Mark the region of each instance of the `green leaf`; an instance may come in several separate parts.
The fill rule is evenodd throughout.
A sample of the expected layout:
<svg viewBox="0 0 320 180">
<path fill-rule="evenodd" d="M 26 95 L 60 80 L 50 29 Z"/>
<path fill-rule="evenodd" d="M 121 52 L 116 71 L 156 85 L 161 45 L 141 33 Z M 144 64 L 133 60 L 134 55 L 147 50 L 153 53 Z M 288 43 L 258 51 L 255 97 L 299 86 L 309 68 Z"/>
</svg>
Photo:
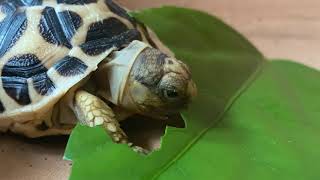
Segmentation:
<svg viewBox="0 0 320 180">
<path fill-rule="evenodd" d="M 183 116 L 187 123 L 187 128 L 181 129 L 169 127 L 163 139 L 161 150 L 153 153 L 149 156 L 142 156 L 132 152 L 126 145 L 114 145 L 101 128 L 90 128 L 79 126 L 72 132 L 64 158 L 73 160 L 73 170 L 70 178 L 75 180 L 84 179 L 208 179 L 297 179 L 304 177 L 317 177 L 316 165 L 312 170 L 311 159 L 320 162 L 315 147 L 320 144 L 316 141 L 316 133 L 319 128 L 319 123 L 311 121 L 319 118 L 319 98 L 315 97 L 320 88 L 315 85 L 320 73 L 302 66 L 287 62 L 277 62 L 267 63 L 263 60 L 263 56 L 244 38 L 219 20 L 209 15 L 196 11 L 180 8 L 166 7 L 133 14 L 153 29 L 164 43 L 176 53 L 177 57 L 187 62 L 190 66 L 199 90 L 199 96 L 188 111 L 184 112 Z M 224 114 L 233 102 L 254 78 L 258 78 L 236 102 L 228 112 Z M 260 68 L 263 67 L 263 73 L 257 77 Z"/>
<path fill-rule="evenodd" d="M 235 180 L 239 179 L 254 180 L 268 180 L 272 179 L 277 180 L 314 180 L 319 179 L 320 175 L 319 169 L 320 165 L 319 147 L 320 113 L 320 83 L 318 83 L 320 76 L 319 72 L 295 63 L 284 61 L 275 61 L 267 64 L 262 73 L 256 80 L 237 100 L 218 125 L 211 129 L 182 157 L 159 176 L 159 179 L 199 179 L 212 179 Z"/>
</svg>

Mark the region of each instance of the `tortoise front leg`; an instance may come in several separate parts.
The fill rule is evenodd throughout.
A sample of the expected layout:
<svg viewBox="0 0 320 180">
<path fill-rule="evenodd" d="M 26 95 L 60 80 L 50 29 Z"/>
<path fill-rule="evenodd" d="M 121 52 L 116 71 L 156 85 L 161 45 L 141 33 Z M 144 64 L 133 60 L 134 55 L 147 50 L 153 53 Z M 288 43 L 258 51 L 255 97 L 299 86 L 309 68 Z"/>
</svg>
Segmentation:
<svg viewBox="0 0 320 180">
<path fill-rule="evenodd" d="M 142 148 L 135 146 L 131 143 L 129 141 L 127 136 L 121 128 L 112 109 L 103 101 L 99 98 L 85 91 L 77 91 L 75 97 L 75 107 L 76 113 L 78 118 L 81 123 L 91 127 L 102 125 L 106 131 L 110 136 L 115 143 L 127 144 L 135 151 L 141 153 L 147 153 L 147 151 Z"/>
</svg>

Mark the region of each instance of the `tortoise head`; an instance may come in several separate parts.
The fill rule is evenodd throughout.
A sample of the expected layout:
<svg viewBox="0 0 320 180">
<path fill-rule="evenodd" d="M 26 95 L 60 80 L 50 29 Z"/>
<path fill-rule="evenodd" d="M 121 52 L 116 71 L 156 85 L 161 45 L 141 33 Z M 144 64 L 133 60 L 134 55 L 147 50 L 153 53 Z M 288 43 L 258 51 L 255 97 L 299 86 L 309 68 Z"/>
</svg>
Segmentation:
<svg viewBox="0 0 320 180">
<path fill-rule="evenodd" d="M 157 118 L 164 118 L 171 114 L 176 113 L 186 107 L 196 95 L 197 93 L 196 85 L 191 78 L 191 73 L 186 64 L 174 58 L 167 55 L 155 48 L 148 47 L 144 49 L 137 55 L 129 75 L 129 77 L 124 90 L 122 106 L 140 114 Z"/>
</svg>

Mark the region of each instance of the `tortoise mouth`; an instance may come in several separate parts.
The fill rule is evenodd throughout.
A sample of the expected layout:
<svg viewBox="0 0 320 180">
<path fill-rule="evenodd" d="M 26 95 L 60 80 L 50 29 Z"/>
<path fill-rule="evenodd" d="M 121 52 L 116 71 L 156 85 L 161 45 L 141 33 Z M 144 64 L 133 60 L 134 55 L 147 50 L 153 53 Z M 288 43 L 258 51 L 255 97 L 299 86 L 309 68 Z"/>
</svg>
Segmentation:
<svg viewBox="0 0 320 180">
<path fill-rule="evenodd" d="M 175 114 L 173 115 L 172 115 L 166 120 L 165 121 L 157 119 L 153 119 L 153 118 L 140 115 L 135 115 L 125 120 L 120 123 L 122 128 L 127 135 L 128 135 L 130 142 L 132 142 L 136 145 L 144 148 L 150 151 L 151 152 L 157 150 L 161 148 L 162 137 L 165 135 L 166 127 L 184 128 L 186 127 L 185 123 L 180 114 Z"/>
</svg>

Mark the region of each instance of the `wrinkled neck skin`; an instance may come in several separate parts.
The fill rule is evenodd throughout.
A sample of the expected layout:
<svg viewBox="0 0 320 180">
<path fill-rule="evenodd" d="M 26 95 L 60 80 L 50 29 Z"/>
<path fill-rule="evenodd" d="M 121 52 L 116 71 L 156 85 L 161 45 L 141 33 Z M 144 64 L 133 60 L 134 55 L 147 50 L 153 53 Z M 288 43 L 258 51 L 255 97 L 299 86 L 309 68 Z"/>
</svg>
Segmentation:
<svg viewBox="0 0 320 180">
<path fill-rule="evenodd" d="M 132 99 L 128 98 L 124 98 L 125 89 L 128 84 L 130 73 L 133 65 L 135 61 L 141 52 L 148 47 L 151 47 L 147 44 L 139 41 L 133 41 L 129 46 L 119 51 L 114 52 L 110 57 L 106 59 L 106 61 L 101 64 L 98 70 L 94 75 L 96 80 L 97 86 L 97 90 L 98 88 L 97 94 L 102 97 L 106 100 L 113 103 L 115 105 L 121 107 L 136 106 Z M 129 111 L 135 111 L 139 107 L 135 107 L 131 109 L 126 109 Z"/>
</svg>

